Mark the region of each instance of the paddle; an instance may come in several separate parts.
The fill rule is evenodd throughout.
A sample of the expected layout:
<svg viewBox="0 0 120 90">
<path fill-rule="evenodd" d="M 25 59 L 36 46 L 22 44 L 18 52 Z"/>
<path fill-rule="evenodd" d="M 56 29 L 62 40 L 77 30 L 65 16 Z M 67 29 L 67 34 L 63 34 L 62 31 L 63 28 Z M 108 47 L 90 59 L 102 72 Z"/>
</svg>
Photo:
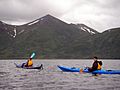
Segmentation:
<svg viewBox="0 0 120 90">
<path fill-rule="evenodd" d="M 83 69 L 80 69 L 79 73 L 83 73 Z"/>
<path fill-rule="evenodd" d="M 35 52 L 33 52 L 30 57 L 30 58 L 34 58 L 35 56 Z"/>
</svg>

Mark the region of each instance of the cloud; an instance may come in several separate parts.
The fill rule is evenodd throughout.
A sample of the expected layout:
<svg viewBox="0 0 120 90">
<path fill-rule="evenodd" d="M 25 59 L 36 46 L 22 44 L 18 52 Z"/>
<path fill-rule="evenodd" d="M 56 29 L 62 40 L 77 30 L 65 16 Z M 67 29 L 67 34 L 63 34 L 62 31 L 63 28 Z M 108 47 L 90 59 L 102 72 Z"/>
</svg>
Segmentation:
<svg viewBox="0 0 120 90">
<path fill-rule="evenodd" d="M 71 5 L 70 1 L 73 1 L 71 0 L 65 0 L 67 1 L 61 0 L 4 0 L 0 1 L 0 12 L 1 12 L 0 16 L 5 17 L 5 16 L 9 18 L 10 17 L 14 18 L 18 17 L 19 18 L 24 19 L 24 18 L 29 20 L 30 18 L 34 18 L 39 16 L 39 17 L 44 15 L 50 13 L 54 15 L 59 16 L 62 14 L 64 14 L 64 12 L 71 7 Z"/>
<path fill-rule="evenodd" d="M 25 23 L 41 17 L 47 14 L 50 14 L 66 22 L 71 23 L 83 23 L 99 31 L 103 31 L 106 29 L 114 27 L 120 26 L 120 11 L 119 13 L 120 7 L 120 1 L 118 0 L 0 0 L 0 20 L 4 21 L 8 23 L 16 24 Z"/>
<path fill-rule="evenodd" d="M 117 1 L 113 0 L 109 0 L 109 2 L 106 0 L 89 0 L 91 1 L 84 0 L 84 2 L 79 2 L 77 6 L 75 7 L 70 11 L 62 16 L 62 19 L 68 22 L 77 23 L 83 23 L 89 26 L 90 26 L 95 29 L 101 32 L 107 29 L 120 26 L 120 14 L 119 9 L 120 11 L 120 5 L 118 4 L 120 1 L 116 0 Z"/>
</svg>

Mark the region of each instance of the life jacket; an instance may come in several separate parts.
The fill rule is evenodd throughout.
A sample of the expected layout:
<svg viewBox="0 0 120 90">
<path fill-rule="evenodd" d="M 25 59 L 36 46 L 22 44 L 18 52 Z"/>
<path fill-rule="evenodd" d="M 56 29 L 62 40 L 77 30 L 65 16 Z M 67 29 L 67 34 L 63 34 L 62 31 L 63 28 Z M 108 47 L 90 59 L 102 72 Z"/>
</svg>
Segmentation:
<svg viewBox="0 0 120 90">
<path fill-rule="evenodd" d="M 99 61 L 101 62 L 98 62 L 98 66 L 97 68 L 99 71 L 102 67 L 102 64 L 101 63 L 103 62 Z"/>
<path fill-rule="evenodd" d="M 33 65 L 33 64 L 32 60 L 28 60 L 28 67 Z"/>
</svg>

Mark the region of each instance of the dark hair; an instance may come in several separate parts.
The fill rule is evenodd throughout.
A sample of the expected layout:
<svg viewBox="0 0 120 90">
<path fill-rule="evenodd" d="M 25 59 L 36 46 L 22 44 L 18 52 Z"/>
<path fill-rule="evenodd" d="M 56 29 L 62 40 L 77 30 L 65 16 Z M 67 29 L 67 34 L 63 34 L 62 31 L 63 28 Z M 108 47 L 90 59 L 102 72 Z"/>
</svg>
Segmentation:
<svg viewBox="0 0 120 90">
<path fill-rule="evenodd" d="M 95 59 L 98 59 L 98 57 L 94 56 Z"/>
<path fill-rule="evenodd" d="M 99 61 L 99 64 L 102 65 L 102 61 Z"/>
</svg>

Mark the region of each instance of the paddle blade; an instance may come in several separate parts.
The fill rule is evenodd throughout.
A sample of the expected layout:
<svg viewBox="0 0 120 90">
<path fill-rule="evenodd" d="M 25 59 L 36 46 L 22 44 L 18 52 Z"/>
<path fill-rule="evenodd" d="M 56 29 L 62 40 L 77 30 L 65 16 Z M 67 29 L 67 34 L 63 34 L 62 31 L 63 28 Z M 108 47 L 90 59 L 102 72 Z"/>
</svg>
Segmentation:
<svg viewBox="0 0 120 90">
<path fill-rule="evenodd" d="M 83 69 L 80 69 L 80 73 L 83 73 Z"/>
<path fill-rule="evenodd" d="M 30 58 L 34 58 L 35 57 L 35 53 L 33 52 L 31 56 L 30 57 Z"/>
</svg>

